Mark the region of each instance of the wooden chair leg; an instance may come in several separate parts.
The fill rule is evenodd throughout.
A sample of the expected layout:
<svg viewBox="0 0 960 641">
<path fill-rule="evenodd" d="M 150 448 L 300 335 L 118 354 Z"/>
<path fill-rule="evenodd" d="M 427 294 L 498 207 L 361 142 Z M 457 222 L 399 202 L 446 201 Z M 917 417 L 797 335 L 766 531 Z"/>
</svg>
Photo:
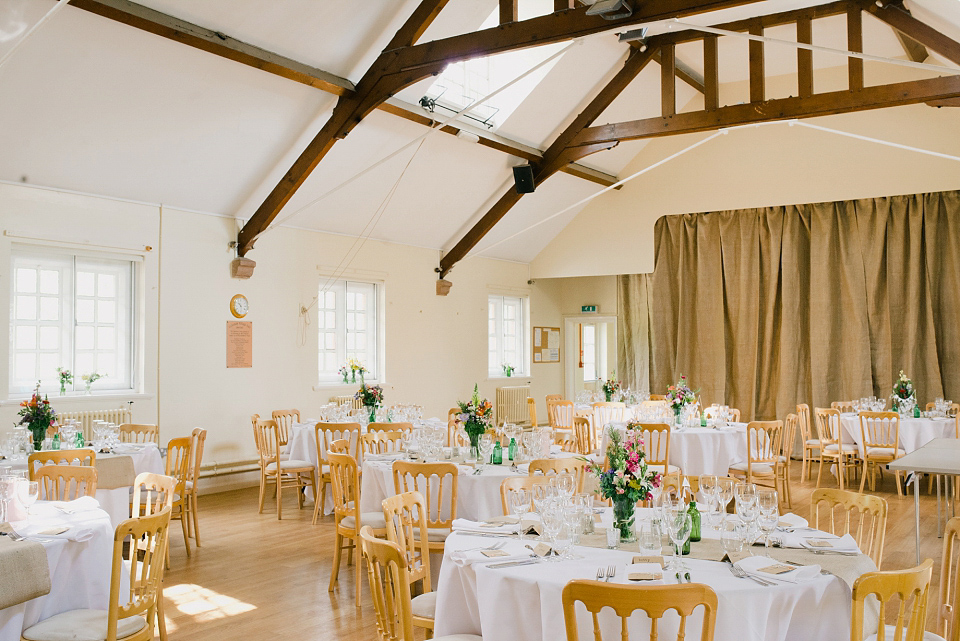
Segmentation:
<svg viewBox="0 0 960 641">
<path fill-rule="evenodd" d="M 191 553 L 189 539 L 187 532 L 188 528 L 187 524 L 188 520 L 188 516 L 185 510 L 183 505 L 181 505 L 180 512 L 180 517 L 182 529 L 184 537 L 184 542 L 186 550 L 187 556 L 190 557 Z M 183 500 L 187 499 L 183 496 Z"/>
<path fill-rule="evenodd" d="M 824 459 L 822 456 L 818 467 L 818 473 L 816 485 L 816 489 L 820 487 L 822 471 L 823 467 Z"/>
<path fill-rule="evenodd" d="M 267 480 L 262 471 L 261 474 L 261 479 L 259 497 L 259 509 L 258 513 L 262 514 L 263 510 L 265 495 L 265 487 Z"/>
<path fill-rule="evenodd" d="M 305 482 L 300 472 L 296 474 L 297 499 L 298 501 L 298 509 L 302 510 L 304 506 L 304 496 Z"/>
<path fill-rule="evenodd" d="M 276 483 L 276 496 L 277 516 L 278 520 L 282 520 L 282 475 L 278 471 Z"/>
<path fill-rule="evenodd" d="M 361 608 L 361 589 L 362 585 L 361 576 L 362 561 L 361 556 L 361 547 L 358 539 L 354 539 L 354 543 L 355 547 L 354 551 L 355 559 L 355 608 Z"/>
<path fill-rule="evenodd" d="M 839 489 L 842 490 L 844 489 L 844 476 L 848 473 L 842 456 L 837 459 Z"/>
<path fill-rule="evenodd" d="M 895 481 L 897 489 L 898 498 L 903 498 L 903 491 L 901 485 L 900 475 L 900 471 L 898 469 L 895 473 Z"/>
<path fill-rule="evenodd" d="M 195 489 L 191 495 L 192 506 L 191 510 L 194 536 L 197 547 L 200 547 L 198 519 L 198 498 Z"/>
<path fill-rule="evenodd" d="M 864 469 L 861 480 L 860 486 L 859 493 L 863 493 L 867 476 L 867 471 L 868 470 Z M 866 467 L 868 463 L 864 460 L 864 466 Z"/>
<path fill-rule="evenodd" d="M 162 589 L 157 598 L 157 610 L 156 608 L 157 625 L 159 629 L 159 635 L 160 641 L 167 641 L 167 633 L 163 608 L 163 600 Z"/>
<path fill-rule="evenodd" d="M 331 572 L 331 576 L 328 591 L 332 592 L 337 582 L 341 561 L 343 542 L 343 536 L 337 532 L 335 540 L 334 557 Z"/>
</svg>

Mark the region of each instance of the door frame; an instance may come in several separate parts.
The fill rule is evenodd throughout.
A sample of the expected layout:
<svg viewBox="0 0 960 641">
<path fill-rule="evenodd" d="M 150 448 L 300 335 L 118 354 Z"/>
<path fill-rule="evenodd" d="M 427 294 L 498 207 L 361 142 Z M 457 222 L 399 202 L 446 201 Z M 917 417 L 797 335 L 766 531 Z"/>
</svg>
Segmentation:
<svg viewBox="0 0 960 641">
<path fill-rule="evenodd" d="M 577 341 L 579 334 L 576 330 L 577 325 L 584 322 L 601 323 L 609 323 L 612 328 L 612 333 L 608 327 L 607 340 L 617 342 L 617 323 L 618 317 L 614 315 L 585 314 L 563 315 L 564 349 L 566 355 L 564 359 L 564 398 L 575 401 L 575 393 L 574 389 L 575 373 L 578 368 L 578 358 L 579 352 Z"/>
</svg>

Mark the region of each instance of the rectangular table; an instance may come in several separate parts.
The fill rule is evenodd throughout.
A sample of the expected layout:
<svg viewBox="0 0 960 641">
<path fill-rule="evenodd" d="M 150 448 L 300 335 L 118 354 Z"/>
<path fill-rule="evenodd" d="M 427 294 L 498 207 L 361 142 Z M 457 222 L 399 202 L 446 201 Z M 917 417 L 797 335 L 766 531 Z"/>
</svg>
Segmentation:
<svg viewBox="0 0 960 641">
<path fill-rule="evenodd" d="M 887 469 L 897 471 L 917 472 L 955 476 L 960 475 L 960 440 L 949 438 L 939 438 L 931 441 L 918 449 L 903 456 L 888 464 Z M 913 480 L 914 485 L 915 507 L 916 546 L 917 564 L 920 564 L 920 547 L 919 502 L 920 482 L 916 475 Z M 949 488 L 946 493 L 949 497 Z"/>
</svg>

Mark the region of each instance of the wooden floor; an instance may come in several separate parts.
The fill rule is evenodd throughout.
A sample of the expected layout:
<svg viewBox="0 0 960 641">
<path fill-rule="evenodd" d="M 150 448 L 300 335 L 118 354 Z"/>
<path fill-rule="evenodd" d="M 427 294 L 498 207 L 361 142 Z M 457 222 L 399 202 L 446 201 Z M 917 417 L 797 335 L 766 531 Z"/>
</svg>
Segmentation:
<svg viewBox="0 0 960 641">
<path fill-rule="evenodd" d="M 312 527 L 312 509 L 297 510 L 294 494 L 288 491 L 281 522 L 267 506 L 263 515 L 257 515 L 257 492 L 252 489 L 204 496 L 200 498 L 201 548 L 192 547 L 192 557 L 186 556 L 178 523 L 171 533 L 171 568 L 165 576 L 165 603 L 170 641 L 202 641 L 229 638 L 260 638 L 376 640 L 374 613 L 366 583 L 360 610 L 354 606 L 352 567 L 343 566 L 337 591 L 327 592 L 334 539 L 331 515 Z M 898 499 L 890 473 L 876 492 L 888 500 L 889 510 L 883 569 L 897 569 L 915 566 L 914 503 L 912 496 Z M 935 495 L 927 495 L 925 481 L 921 498 L 921 555 L 935 560 L 934 581 L 930 600 L 928 629 L 932 629 L 936 608 L 942 540 L 937 538 L 937 515 Z M 792 469 L 794 513 L 809 516 L 809 498 L 815 482 L 799 482 L 800 463 L 795 461 Z M 824 471 L 824 487 L 835 487 L 835 480 Z"/>
</svg>

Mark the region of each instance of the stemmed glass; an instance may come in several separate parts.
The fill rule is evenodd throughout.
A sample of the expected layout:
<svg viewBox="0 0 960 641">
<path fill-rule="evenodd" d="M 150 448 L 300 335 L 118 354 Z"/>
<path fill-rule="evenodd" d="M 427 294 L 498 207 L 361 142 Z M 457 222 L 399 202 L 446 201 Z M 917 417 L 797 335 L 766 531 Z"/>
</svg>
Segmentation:
<svg viewBox="0 0 960 641">
<path fill-rule="evenodd" d="M 727 507 L 729 503 L 734 497 L 734 491 L 736 483 L 735 479 L 727 477 L 720 477 L 718 481 L 717 489 L 718 505 L 719 510 L 722 514 L 726 513 Z"/>
<path fill-rule="evenodd" d="M 751 545 L 756 538 L 757 534 L 756 530 L 759 511 L 755 497 L 752 500 L 748 498 L 744 498 L 737 501 L 736 511 L 746 530 L 747 536 L 746 544 Z"/>
<path fill-rule="evenodd" d="M 513 513 L 517 516 L 518 520 L 519 538 L 522 542 L 524 539 L 523 517 L 530 509 L 531 496 L 529 491 L 524 488 L 520 488 L 513 491 L 511 495 L 511 505 Z"/>
<path fill-rule="evenodd" d="M 494 438 L 489 434 L 484 434 L 480 437 L 478 450 L 479 448 L 480 459 L 477 463 L 478 469 L 482 473 L 484 466 L 488 461 L 494 445 Z"/>
<path fill-rule="evenodd" d="M 533 503 L 535 511 L 542 517 L 545 510 L 546 505 L 555 494 L 555 488 L 549 484 L 543 483 L 538 483 L 533 486 Z"/>
<path fill-rule="evenodd" d="M 652 523 L 648 526 L 643 527 L 638 538 L 641 554 L 647 556 L 661 555 L 661 538 L 659 532 L 656 531 Z"/>
<path fill-rule="evenodd" d="M 555 497 L 546 502 L 541 513 L 544 533 L 550 542 L 552 547 L 556 550 L 557 538 L 563 525 L 563 517 L 562 510 L 555 499 Z M 550 560 L 558 560 L 558 557 L 554 556 Z"/>
<path fill-rule="evenodd" d="M 0 522 L 6 522 L 8 519 L 8 504 L 17 482 L 17 477 L 8 475 L 0 477 Z"/>
<path fill-rule="evenodd" d="M 778 496 L 777 491 L 770 489 L 758 491 L 757 500 L 757 504 L 759 511 L 759 525 L 765 536 L 765 549 L 768 555 L 771 542 L 770 536 L 776 529 L 779 518 Z"/>
<path fill-rule="evenodd" d="M 568 500 L 572 497 L 574 491 L 575 481 L 573 474 L 566 472 L 560 472 L 556 478 L 556 486 L 560 496 Z"/>
<path fill-rule="evenodd" d="M 699 478 L 699 485 L 700 493 L 707 507 L 707 521 L 710 526 L 714 526 L 715 522 L 714 518 L 715 510 L 718 498 L 718 480 L 716 475 L 702 474 Z"/>
<path fill-rule="evenodd" d="M 685 569 L 682 559 L 682 549 L 691 532 L 692 522 L 690 515 L 682 509 L 670 515 L 667 521 L 667 527 L 670 538 L 674 545 L 673 562 L 671 569 L 675 571 L 681 571 Z"/>
<path fill-rule="evenodd" d="M 35 481 L 20 480 L 17 484 L 17 497 L 26 510 L 28 515 L 31 508 L 38 498 L 39 494 L 39 483 Z"/>
</svg>

